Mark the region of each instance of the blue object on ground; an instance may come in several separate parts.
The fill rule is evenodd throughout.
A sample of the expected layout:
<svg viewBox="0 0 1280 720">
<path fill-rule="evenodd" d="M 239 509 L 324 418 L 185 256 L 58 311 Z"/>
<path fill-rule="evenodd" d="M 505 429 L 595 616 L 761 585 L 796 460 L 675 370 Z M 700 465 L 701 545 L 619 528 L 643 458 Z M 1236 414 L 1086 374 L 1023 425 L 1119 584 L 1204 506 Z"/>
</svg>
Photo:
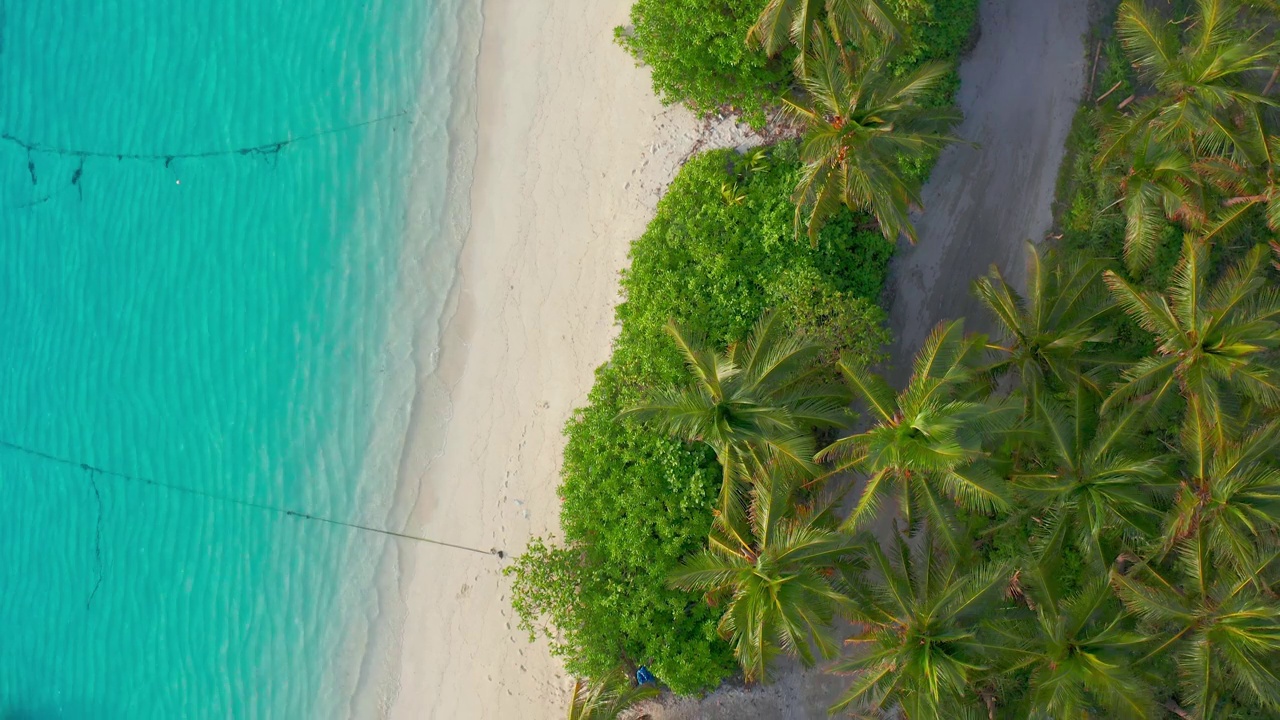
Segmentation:
<svg viewBox="0 0 1280 720">
<path fill-rule="evenodd" d="M 635 678 L 638 685 L 652 684 L 656 684 L 656 678 L 646 667 L 642 666 L 636 671 Z"/>
</svg>

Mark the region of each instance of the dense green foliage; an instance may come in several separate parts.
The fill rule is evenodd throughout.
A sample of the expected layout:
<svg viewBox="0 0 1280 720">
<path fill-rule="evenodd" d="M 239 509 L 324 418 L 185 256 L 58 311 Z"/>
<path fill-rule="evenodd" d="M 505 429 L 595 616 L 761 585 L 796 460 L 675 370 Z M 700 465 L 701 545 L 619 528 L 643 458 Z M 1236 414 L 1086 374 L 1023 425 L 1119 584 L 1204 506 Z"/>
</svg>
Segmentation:
<svg viewBox="0 0 1280 720">
<path fill-rule="evenodd" d="M 857 554 L 841 545 L 839 583 L 790 598 L 792 614 L 811 621 L 835 611 L 856 622 L 852 653 L 837 668 L 855 674 L 839 705 L 874 717 L 898 709 L 908 717 L 1259 718 L 1280 714 L 1280 316 L 1276 269 L 1269 265 L 1270 159 L 1248 153 L 1275 142 L 1273 110 L 1247 105 L 1272 88 L 1254 63 L 1277 56 L 1257 49 L 1233 2 L 1199 0 L 1192 22 L 1173 23 L 1130 0 L 1121 9 L 1121 47 L 1106 54 L 1148 72 L 1161 63 L 1174 77 L 1133 78 L 1126 67 L 1103 70 L 1112 87 L 1133 92 L 1089 114 L 1096 124 L 1079 129 L 1066 183 L 1065 241 L 1055 253 L 1032 252 L 1025 298 L 996 274 L 975 286 L 1000 330 L 1000 338 L 964 337 L 957 322 L 941 325 L 915 359 L 913 377 L 900 393 L 856 361 L 840 363 L 852 389 L 872 415 L 872 425 L 818 454 L 867 476 L 843 530 L 877 529 L 878 539 L 863 535 Z M 673 583 L 716 570 L 701 586 L 757 608 L 770 596 L 754 587 L 765 568 L 748 577 L 700 560 L 673 574 Z M 1161 213 L 1127 207 L 1172 168 L 1184 174 L 1152 195 Z M 756 645 L 763 636 L 727 609 L 721 633 Z M 767 478 L 755 482 L 756 505 L 786 515 Z M 882 526 L 890 493 L 911 543 Z M 760 654 L 738 652 L 748 674 L 759 674 Z M 757 646 L 805 655 L 799 640 Z M 764 542 L 732 561 L 742 567 Z M 731 548 L 712 529 L 712 549 Z M 829 562 L 817 556 L 808 569 L 826 571 Z M 818 643 L 823 628 L 806 628 Z M 830 477 L 820 470 L 808 487 Z M 1225 57 L 1249 71 L 1228 68 Z"/>
<path fill-rule="evenodd" d="M 711 449 L 685 443 L 617 414 L 644 399 L 650 389 L 683 381 L 685 360 L 663 328 L 674 319 L 721 347 L 742 340 L 763 311 L 775 308 L 798 332 L 823 342 L 839 337 L 838 349 L 873 363 L 887 338 L 877 305 L 892 249 L 877 231 L 860 228 L 856 217 L 846 212 L 826 225 L 817 248 L 792 240 L 792 209 L 788 198 L 799 171 L 794 144 L 740 156 L 728 150 L 708 153 L 692 158 L 669 189 L 644 235 L 635 241 L 622 283 L 626 300 L 616 310 L 620 330 L 610 361 L 599 369 L 588 402 L 570 421 L 561 488 L 563 548 L 536 543 L 515 565 L 515 605 L 529 629 L 548 629 L 556 635 L 556 650 L 572 673 L 602 678 L 620 663 L 648 664 L 662 681 L 680 693 L 713 686 L 734 670 L 729 646 L 715 632 L 720 613 L 692 594 L 669 588 L 666 577 L 678 563 L 704 547 L 722 474 Z"/>
<path fill-rule="evenodd" d="M 801 154 L 805 168 L 792 200 L 797 204 L 795 227 L 806 225 L 813 239 L 823 223 L 842 206 L 872 214 L 886 238 L 893 240 L 904 234 L 913 242 L 918 238 L 908 217 L 911 210 L 921 205 L 922 178 L 906 169 L 934 157 L 947 144 L 955 140 L 951 130 L 961 117 L 954 107 L 926 107 L 921 101 L 938 87 L 949 69 L 945 63 L 929 62 L 901 76 L 893 72 L 885 55 L 845 51 L 826 32 L 817 32 L 806 56 L 806 72 L 799 77 L 804 92 L 800 100 L 783 100 L 788 112 L 806 125 Z"/>
<path fill-rule="evenodd" d="M 940 107 L 951 105 L 960 83 L 957 70 L 961 54 L 970 47 L 977 25 L 979 0 L 884 0 L 886 4 L 899 20 L 903 35 L 894 54 L 893 66 L 900 75 L 931 62 L 939 62 L 951 67 L 947 78 L 924 103 L 929 106 Z"/>
<path fill-rule="evenodd" d="M 637 0 L 631 10 L 631 27 L 616 29 L 618 40 L 637 60 L 652 69 L 654 90 L 665 103 L 685 103 L 699 115 L 729 108 L 754 127 L 764 127 L 767 112 L 793 84 L 793 60 L 799 54 L 795 47 L 780 49 L 774 58 L 745 42 L 768 0 Z M 881 0 L 881 5 L 895 17 L 898 30 L 894 69 L 906 71 L 932 61 L 940 61 L 954 68 L 971 35 L 976 21 L 978 0 Z M 953 71 L 929 99 L 934 106 L 950 105 L 959 78 Z M 814 16 L 825 17 L 825 4 L 805 0 L 806 4 L 820 5 Z"/>
<path fill-rule="evenodd" d="M 631 28 L 616 28 L 616 38 L 637 60 L 650 68 L 655 91 L 665 104 L 686 103 L 696 114 L 705 115 L 725 108 L 738 113 L 754 127 L 764 127 L 766 110 L 786 88 L 791 78 L 791 66 L 787 59 L 771 59 L 748 46 L 744 39 L 766 0 L 637 0 L 631 10 Z"/>
<path fill-rule="evenodd" d="M 683 101 L 700 114 L 728 108 L 758 129 L 765 126 L 770 106 L 780 106 L 803 131 L 802 159 L 805 168 L 791 198 L 797 207 L 793 223 L 797 235 L 806 227 L 813 242 L 823 224 L 842 206 L 872 215 L 886 238 L 895 241 L 901 235 L 917 240 L 908 213 L 921 205 L 920 190 L 942 147 L 956 139 L 949 133 L 961 116 L 952 103 L 958 82 L 957 63 L 976 21 L 977 0 L 773 0 L 725 5 L 721 0 L 639 0 L 632 8 L 633 27 L 616 29 L 618 41 L 652 70 L 655 89 L 666 103 Z"/>
<path fill-rule="evenodd" d="M 752 527 L 736 534 L 720 514 L 713 523 L 708 550 L 672 572 L 671 582 L 724 600 L 720 628 L 748 677 L 764 677 L 770 657 L 786 652 L 806 661 L 836 653 L 829 635 L 835 615 L 855 621 L 850 652 L 835 668 L 853 674 L 849 689 L 835 707 L 877 717 L 899 708 L 910 718 L 960 717 L 1043 718 L 1273 717 L 1280 709 L 1280 395 L 1267 391 L 1280 345 L 1280 294 L 1263 277 L 1261 245 L 1238 262 L 1210 267 L 1203 247 L 1187 241 L 1165 296 L 1140 298 L 1104 263 L 1050 253 L 1037 257 L 1025 299 L 997 276 L 986 282 L 1001 341 L 964 335 L 960 321 L 941 323 L 915 358 L 913 375 L 900 393 L 852 358 L 840 362 L 851 389 L 872 416 L 870 427 L 833 443 L 818 459 L 835 458 L 867 478 L 843 523 L 829 505 L 811 501 L 833 472 L 814 468 L 797 496 L 791 470 L 762 466 L 751 480 Z M 1188 349 L 1164 338 L 1152 354 L 1102 352 L 1102 342 L 1077 343 L 1078 338 L 1100 338 L 1107 309 L 1135 318 L 1141 333 L 1171 333 L 1179 321 L 1212 325 L 1201 347 Z M 1134 379 L 1168 350 L 1185 369 L 1135 394 Z M 1071 361 L 1017 346 L 1025 340 L 1049 346 L 1062 340 L 1078 348 Z M 1228 376 L 1214 371 L 1232 348 L 1219 337 L 1243 338 Z M 895 507 L 904 524 L 870 534 L 886 507 Z M 992 383 L 995 372 L 1013 372 L 1012 382 Z M 1005 314 L 1001 296 L 1023 312 Z"/>
</svg>

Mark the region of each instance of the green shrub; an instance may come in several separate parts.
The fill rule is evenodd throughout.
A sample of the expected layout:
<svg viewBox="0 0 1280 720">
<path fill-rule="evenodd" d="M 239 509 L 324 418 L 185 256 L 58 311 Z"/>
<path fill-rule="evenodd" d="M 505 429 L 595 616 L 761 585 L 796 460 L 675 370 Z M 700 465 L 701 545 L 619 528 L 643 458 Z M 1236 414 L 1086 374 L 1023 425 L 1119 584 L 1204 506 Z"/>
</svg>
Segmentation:
<svg viewBox="0 0 1280 720">
<path fill-rule="evenodd" d="M 975 28 L 977 19 L 978 0 L 889 0 L 887 5 L 899 20 L 906 33 L 894 64 L 904 73 L 926 62 L 937 61 L 957 65 L 961 54 L 967 49 Z M 951 104 L 960 80 L 953 71 L 951 81 L 934 101 L 940 104 Z"/>
<path fill-rule="evenodd" d="M 621 279 L 626 300 L 616 309 L 620 330 L 611 360 L 598 369 L 588 403 L 569 421 L 561 488 L 563 548 L 549 548 L 539 540 L 512 567 L 515 583 L 513 604 L 527 630 L 549 634 L 571 673 L 600 677 L 621 663 L 646 664 L 676 693 L 689 693 L 713 686 L 736 669 L 729 645 L 715 634 L 719 613 L 699 596 L 670 589 L 665 579 L 681 559 L 704 547 L 721 470 L 707 447 L 676 441 L 634 422 L 616 420 L 618 412 L 641 399 L 652 387 L 687 381 L 682 358 L 662 328 L 673 317 L 724 344 L 742 340 L 763 311 L 778 307 L 801 331 L 813 333 L 870 362 L 880 359 L 880 347 L 888 338 L 874 300 L 880 296 L 892 247 L 879 233 L 859 226 L 868 220 L 844 212 L 824 228 L 818 249 L 795 239 L 789 194 L 800 168 L 793 143 L 742 156 L 730 151 L 709 152 L 691 160 L 672 184 L 643 236 L 632 244 L 631 265 Z"/>
<path fill-rule="evenodd" d="M 766 109 L 791 82 L 791 57 L 771 59 L 747 45 L 745 38 L 766 0 L 638 0 L 631 9 L 631 28 L 616 28 L 617 41 L 637 59 L 651 69 L 654 90 L 665 104 L 684 103 L 701 116 L 727 106 L 735 110 L 755 128 L 764 127 Z"/>
<path fill-rule="evenodd" d="M 886 316 L 882 308 L 866 297 L 835 289 L 824 283 L 817 282 L 811 269 L 805 268 L 781 272 L 774 290 L 776 299 L 773 306 L 788 309 L 791 320 L 799 333 L 815 339 L 833 349 L 824 359 L 824 364 L 832 366 L 842 353 L 860 358 L 869 365 L 881 362 L 887 358 L 882 349 L 889 339 L 884 327 Z"/>
<path fill-rule="evenodd" d="M 958 68 L 960 56 L 967 48 L 976 26 L 978 0 L 888 0 L 887 6 L 899 20 L 905 32 L 893 64 L 898 74 L 905 74 L 927 62 L 938 61 L 952 65 L 952 70 L 931 96 L 924 99 L 922 104 L 933 107 L 953 106 L 960 83 Z M 937 159 L 935 154 L 916 158 L 904 158 L 900 161 L 907 176 L 920 182 L 926 181 Z"/>
</svg>

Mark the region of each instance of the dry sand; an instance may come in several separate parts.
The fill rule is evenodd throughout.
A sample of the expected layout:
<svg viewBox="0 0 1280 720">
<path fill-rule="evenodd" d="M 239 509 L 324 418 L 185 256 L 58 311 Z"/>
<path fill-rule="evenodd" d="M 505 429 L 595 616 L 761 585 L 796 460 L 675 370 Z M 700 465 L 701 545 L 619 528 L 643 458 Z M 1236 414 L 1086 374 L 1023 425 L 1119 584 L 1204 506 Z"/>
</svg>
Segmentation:
<svg viewBox="0 0 1280 720">
<path fill-rule="evenodd" d="M 438 547 L 400 546 L 403 592 L 390 614 L 404 619 L 399 658 L 381 692 L 392 706 L 379 710 L 392 719 L 562 718 L 569 680 L 543 643 L 532 644 L 518 629 L 509 604 L 509 584 L 500 571 L 532 536 L 556 533 L 563 424 L 589 391 L 595 367 L 608 357 L 618 279 L 631 240 L 640 234 L 681 161 L 694 147 L 733 146 L 750 139 L 731 123 L 704 124 L 681 109 L 663 109 L 652 95 L 648 77 L 613 40 L 613 27 L 626 22 L 631 0 L 485 0 L 478 81 L 479 130 L 470 233 L 462 253 L 456 312 L 445 333 L 439 373 L 448 400 L 440 401 L 425 391 L 414 427 L 430 427 L 439 414 L 449 418 L 442 438 L 420 429 L 409 438 L 403 475 L 418 495 L 409 526 L 427 535 L 482 548 L 505 548 L 508 560 Z"/>
</svg>

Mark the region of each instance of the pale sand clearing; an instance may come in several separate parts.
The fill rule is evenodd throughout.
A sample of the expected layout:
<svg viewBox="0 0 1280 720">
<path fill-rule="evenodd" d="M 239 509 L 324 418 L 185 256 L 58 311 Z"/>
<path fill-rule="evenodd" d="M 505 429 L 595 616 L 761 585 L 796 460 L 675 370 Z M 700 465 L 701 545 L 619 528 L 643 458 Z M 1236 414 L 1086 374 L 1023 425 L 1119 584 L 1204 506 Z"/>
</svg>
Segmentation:
<svg viewBox="0 0 1280 720">
<path fill-rule="evenodd" d="M 446 332 L 439 374 L 449 401 L 432 400 L 432 388 L 424 388 L 413 427 L 433 426 L 441 413 L 449 417 L 441 456 L 430 460 L 441 439 L 416 429 L 408 440 L 404 473 L 411 486 L 421 476 L 420 495 L 409 526 L 429 537 L 508 552 L 508 560 L 439 547 L 401 546 L 403 607 L 387 610 L 390 616 L 404 615 L 400 667 L 384 692 L 394 698 L 389 717 L 440 720 L 562 717 L 569 680 L 543 643 L 529 645 L 509 608 L 509 583 L 499 572 L 533 535 L 556 533 L 563 424 L 591 387 L 593 369 L 608 357 L 619 268 L 623 267 L 630 241 L 640 234 L 681 161 L 693 148 L 741 144 L 747 135 L 726 122 L 710 128 L 680 109 L 664 110 L 653 96 L 647 75 L 612 40 L 612 27 L 625 22 L 631 0 L 485 0 L 478 83 L 479 140 L 472 201 L 472 229 L 462 254 L 456 313 Z"/>
</svg>

